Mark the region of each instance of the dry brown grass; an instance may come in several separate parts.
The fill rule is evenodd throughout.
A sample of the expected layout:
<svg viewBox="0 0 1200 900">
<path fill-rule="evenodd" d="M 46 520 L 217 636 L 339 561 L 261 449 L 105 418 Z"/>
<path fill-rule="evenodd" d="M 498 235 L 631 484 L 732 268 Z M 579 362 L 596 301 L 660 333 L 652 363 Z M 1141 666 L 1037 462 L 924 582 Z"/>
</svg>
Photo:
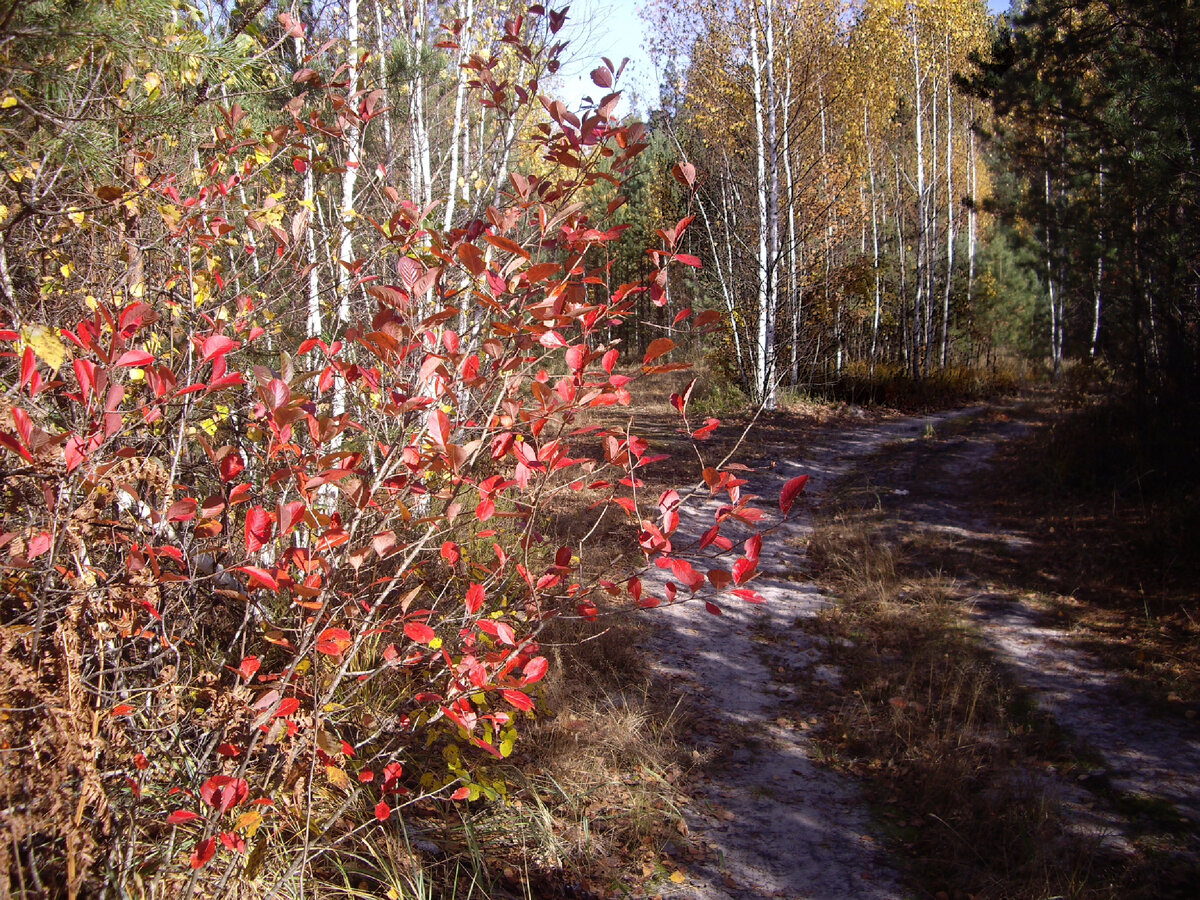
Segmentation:
<svg viewBox="0 0 1200 900">
<path fill-rule="evenodd" d="M 1065 829 L 1039 781 L 1024 774 L 1049 764 L 1071 766 L 1052 729 L 1032 713 L 1026 700 L 1003 675 L 967 625 L 956 586 L 944 577 L 908 575 L 898 546 L 871 512 L 844 513 L 820 525 L 810 548 L 827 584 L 836 588 L 841 602 L 822 619 L 835 661 L 845 674 L 820 743 L 833 762 L 869 779 L 882 821 L 913 864 L 913 876 L 922 889 L 952 897 L 1117 896 L 1087 889 L 1093 873 L 1105 864 L 1092 847 L 1079 847 L 1063 839 Z"/>
</svg>

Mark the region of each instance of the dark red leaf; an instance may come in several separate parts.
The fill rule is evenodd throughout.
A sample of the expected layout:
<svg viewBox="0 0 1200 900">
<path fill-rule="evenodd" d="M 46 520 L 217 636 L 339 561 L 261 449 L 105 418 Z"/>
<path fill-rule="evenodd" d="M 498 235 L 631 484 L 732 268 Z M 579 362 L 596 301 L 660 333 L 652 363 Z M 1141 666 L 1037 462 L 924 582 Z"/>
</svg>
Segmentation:
<svg viewBox="0 0 1200 900">
<path fill-rule="evenodd" d="M 274 524 L 270 513 L 260 506 L 256 506 L 248 510 L 245 527 L 245 538 L 247 553 L 254 553 L 261 549 L 271 538 L 274 528 Z"/>
<path fill-rule="evenodd" d="M 472 615 L 477 614 L 484 604 L 486 597 L 484 589 L 480 584 L 472 584 L 466 595 L 465 602 L 467 612 Z"/>
<path fill-rule="evenodd" d="M 216 842 L 215 838 L 209 838 L 199 842 L 196 846 L 191 857 L 190 864 L 193 869 L 198 869 L 202 868 L 213 858 L 216 848 Z"/>
<path fill-rule="evenodd" d="M 250 576 L 250 582 L 252 586 L 259 586 L 274 591 L 278 591 L 280 586 L 276 578 L 267 570 L 257 566 L 243 565 L 245 566 L 234 567 L 233 571 L 240 571 L 245 573 Z"/>
<path fill-rule="evenodd" d="M 120 356 L 113 365 L 120 367 L 143 367 L 152 364 L 156 358 L 153 355 L 145 351 L 137 350 L 129 350 Z"/>
<path fill-rule="evenodd" d="M 809 479 L 809 475 L 804 475 L 791 479 L 784 487 L 780 496 L 780 509 L 784 516 L 788 515 L 797 496 L 805 490 Z"/>
<path fill-rule="evenodd" d="M 201 788 L 200 795 L 202 800 L 223 814 L 243 802 L 247 798 L 249 791 L 248 783 L 243 779 L 231 776 L 220 775 L 211 777 Z"/>
</svg>

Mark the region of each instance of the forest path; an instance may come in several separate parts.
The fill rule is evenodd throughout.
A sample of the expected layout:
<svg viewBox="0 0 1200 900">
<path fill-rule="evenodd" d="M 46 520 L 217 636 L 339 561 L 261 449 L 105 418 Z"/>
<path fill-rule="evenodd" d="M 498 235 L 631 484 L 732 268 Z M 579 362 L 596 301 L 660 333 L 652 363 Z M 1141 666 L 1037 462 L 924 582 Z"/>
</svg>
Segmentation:
<svg viewBox="0 0 1200 900">
<path fill-rule="evenodd" d="M 1030 773 L 1057 803 L 1070 828 L 1118 853 L 1133 853 L 1137 830 L 1125 812 L 1148 807 L 1191 834 L 1200 822 L 1200 730 L 1193 721 L 1161 719 L 1144 707 L 1098 657 L 1072 646 L 1072 636 L 1019 594 L 993 590 L 985 575 L 973 580 L 975 564 L 982 573 L 1021 557 L 1029 538 L 993 527 L 970 485 L 987 476 L 999 444 L 1023 434 L 1029 426 L 1001 411 L 979 407 L 880 423 L 840 423 L 805 434 L 803 447 L 769 441 L 757 455 L 773 461 L 750 477 L 752 493 L 775 499 L 786 480 L 804 473 L 811 477 L 800 513 L 765 541 L 760 575 L 753 586 L 768 600 L 764 606 L 726 605 L 718 618 L 692 602 L 669 608 L 654 644 L 661 673 L 697 710 L 697 752 L 706 757 L 686 817 L 696 851 L 685 869 L 686 881 L 663 892 L 664 897 L 700 900 L 895 898 L 908 896 L 875 830 L 858 781 L 822 766 L 810 733 L 821 716 L 796 673 L 837 685 L 838 671 L 826 664 L 823 640 L 804 625 L 833 601 L 802 576 L 813 510 L 833 500 L 838 485 L 850 477 L 869 479 L 894 526 L 904 533 L 937 532 L 955 558 L 954 577 L 966 579 L 973 622 L 998 659 L 1064 731 L 1076 752 L 1098 762 L 1099 768 L 1083 782 L 1053 773 Z M 711 523 L 711 511 L 701 510 L 682 524 L 681 532 L 698 535 Z M 913 440 L 937 432 L 938 441 Z"/>
<path fill-rule="evenodd" d="M 864 422 L 823 427 L 804 435 L 804 445 L 771 442 L 764 457 L 775 460 L 751 476 L 747 490 L 762 497 L 767 507 L 788 480 L 804 473 L 811 478 L 791 519 L 764 541 L 760 574 L 753 586 L 767 601 L 762 606 L 730 602 L 717 617 L 697 603 L 684 603 L 661 611 L 665 622 L 653 644 L 660 673 L 697 709 L 697 753 L 708 756 L 686 819 L 698 852 L 686 870 L 686 881 L 663 892 L 663 897 L 732 900 L 755 898 L 883 900 L 905 896 L 875 834 L 857 782 L 819 765 L 808 729 L 822 710 L 809 707 L 793 680 L 774 679 L 775 672 L 805 667 L 817 678 L 836 681 L 837 672 L 823 664 L 822 640 L 806 633 L 802 624 L 833 602 L 815 585 L 800 577 L 812 524 L 811 509 L 826 500 L 836 483 L 890 442 L 916 437 L 947 421 L 980 411 L 973 408 L 879 423 Z M 683 517 L 677 544 L 696 538 L 712 523 L 712 509 L 703 508 Z"/>
<path fill-rule="evenodd" d="M 1007 531 L 994 527 L 971 484 L 991 477 L 991 463 L 1001 443 L 1029 431 L 1022 419 L 996 411 L 935 441 L 905 447 L 893 446 L 870 462 L 870 477 L 889 525 L 912 537 L 923 532 L 939 534 L 937 568 L 956 581 L 969 606 L 972 624 L 1016 683 L 1029 692 L 1039 708 L 1063 731 L 1085 774 L 1068 780 L 1051 771 L 1040 774 L 1041 786 L 1058 803 L 1065 823 L 1076 832 L 1118 854 L 1135 854 L 1139 836 L 1173 834 L 1174 851 L 1159 845 L 1154 852 L 1195 867 L 1200 847 L 1200 725 L 1178 713 L 1170 714 L 1136 694 L 1109 662 L 1080 646 L 1085 635 L 1068 630 L 1045 602 L 1040 579 L 1029 567 L 1055 564 L 1033 550 L 1032 540 L 1016 526 Z M 1070 578 L 1057 579 L 1069 591 Z"/>
</svg>

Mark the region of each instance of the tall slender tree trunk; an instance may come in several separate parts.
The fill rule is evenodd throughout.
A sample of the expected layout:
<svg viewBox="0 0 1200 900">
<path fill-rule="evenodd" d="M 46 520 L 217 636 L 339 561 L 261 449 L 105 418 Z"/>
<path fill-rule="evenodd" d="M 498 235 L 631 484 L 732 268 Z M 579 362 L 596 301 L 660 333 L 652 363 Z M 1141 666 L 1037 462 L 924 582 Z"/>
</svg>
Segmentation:
<svg viewBox="0 0 1200 900">
<path fill-rule="evenodd" d="M 832 288 L 834 212 L 831 196 L 829 175 L 827 113 L 823 82 L 819 82 L 818 89 L 819 113 L 821 136 L 822 179 L 826 205 L 825 250 L 825 269 L 824 290 L 827 309 L 835 303 Z M 843 335 L 843 312 L 839 298 L 834 311 L 835 362 L 835 371 L 840 375 L 842 369 L 844 348 Z"/>
<path fill-rule="evenodd" d="M 383 3 L 379 0 L 375 0 L 376 40 L 376 51 L 378 59 L 378 67 L 379 87 L 384 93 L 381 103 L 382 113 L 384 160 L 387 167 L 391 168 L 393 153 L 391 109 L 388 90 L 387 45 L 384 28 L 383 13 Z"/>
<path fill-rule="evenodd" d="M 1106 234 L 1103 225 L 1098 232 L 1098 243 L 1094 290 L 1094 299 L 1093 322 L 1090 344 L 1090 358 L 1095 359 L 1098 354 L 1102 312 L 1102 305 L 1105 271 Z M 1101 165 L 1098 176 L 1100 197 L 1100 220 L 1103 221 L 1104 211 L 1104 170 Z"/>
<path fill-rule="evenodd" d="M 757 4 L 752 12 L 751 58 L 755 123 L 757 176 L 756 182 L 759 216 L 758 229 L 758 287 L 757 308 L 758 322 L 756 348 L 756 399 L 768 408 L 773 406 L 774 396 L 773 377 L 774 335 L 771 281 L 773 266 L 771 237 L 775 232 L 770 223 L 770 189 L 768 171 L 768 117 L 764 93 L 772 90 L 764 83 L 772 79 L 770 65 L 764 65 L 760 48 L 761 32 Z M 767 6 L 767 17 L 769 22 L 771 7 Z"/>
<path fill-rule="evenodd" d="M 303 213 L 298 213 L 306 216 L 308 221 L 305 229 L 308 275 L 307 282 L 306 337 L 319 337 L 322 333 L 319 281 L 319 271 L 315 233 L 315 197 L 314 168 L 312 164 L 313 150 L 306 136 L 305 147 L 308 158 L 304 175 L 303 200 Z M 305 42 L 302 34 L 293 38 L 297 60 L 303 61 Z"/>
<path fill-rule="evenodd" d="M 913 63 L 915 106 L 915 139 L 917 158 L 918 236 L 917 259 L 916 292 L 914 300 L 914 336 L 912 366 L 914 376 L 921 376 L 924 355 L 921 337 L 923 331 L 922 322 L 926 298 L 927 272 L 929 265 L 924 146 L 924 108 L 922 100 L 922 79 L 920 55 L 919 25 L 915 8 L 911 14 L 913 50 Z"/>
<path fill-rule="evenodd" d="M 778 308 L 778 283 L 780 197 L 777 83 L 775 73 L 774 0 L 766 0 L 766 97 L 768 113 L 768 151 L 769 163 L 768 226 L 769 262 L 768 278 L 770 295 L 768 307 L 768 333 L 767 343 L 771 350 L 769 370 L 769 382 L 766 400 L 766 407 L 773 410 L 776 406 L 776 386 L 778 382 L 775 362 L 776 334 L 776 323 Z"/>
<path fill-rule="evenodd" d="M 360 162 L 361 144 L 361 128 L 352 116 L 347 118 L 348 124 L 346 132 L 347 159 L 342 181 L 341 202 L 339 212 L 339 260 L 347 264 L 337 266 L 338 294 L 338 321 L 343 328 L 350 320 L 350 300 L 354 276 L 348 267 L 354 260 L 351 222 L 355 212 L 355 190 Z M 347 15 L 348 72 L 347 97 L 352 98 L 358 91 L 358 47 L 359 31 L 358 0 L 348 0 Z M 346 385 L 341 377 L 335 380 L 332 411 L 335 416 L 344 413 Z"/>
<path fill-rule="evenodd" d="M 873 380 L 877 360 L 878 342 L 882 312 L 882 285 L 880 263 L 880 251 L 879 228 L 876 176 L 870 130 L 869 117 L 869 105 L 864 101 L 864 140 L 867 145 L 871 211 L 874 285 L 874 308 L 869 363 L 870 375 Z"/>
<path fill-rule="evenodd" d="M 464 102 L 467 84 L 467 74 L 462 64 L 466 61 L 470 52 L 470 44 L 474 6 L 473 0 L 464 0 L 462 11 L 465 22 L 463 33 L 460 37 L 460 47 L 456 69 L 456 89 L 450 148 L 451 153 L 449 179 L 446 204 L 443 219 L 443 230 L 448 231 L 452 225 L 458 191 L 458 184 L 460 168 L 460 137 L 464 130 Z"/>
<path fill-rule="evenodd" d="M 1047 291 L 1049 303 L 1051 354 L 1053 373 L 1056 378 L 1061 374 L 1062 355 L 1061 320 L 1055 275 L 1053 233 L 1052 223 L 1053 219 L 1053 203 L 1050 172 L 1047 170 L 1044 177 L 1046 212 L 1046 259 Z"/>
<path fill-rule="evenodd" d="M 792 42 L 789 38 L 787 42 L 785 90 L 783 103 L 784 117 L 783 151 L 787 199 L 788 233 L 788 293 L 792 324 L 791 346 L 790 385 L 795 390 L 799 379 L 799 293 L 797 223 L 795 183 L 793 178 L 791 132 L 791 114 L 793 77 Z"/>
<path fill-rule="evenodd" d="M 947 262 L 945 286 L 943 298 L 943 309 L 940 362 L 942 369 L 947 368 L 948 358 L 950 321 L 950 311 L 954 266 L 955 227 L 953 181 L 953 105 L 952 82 L 949 76 L 950 68 L 950 37 L 948 32 L 946 38 L 947 77 L 946 92 L 946 169 L 947 225 L 946 244 Z"/>
<path fill-rule="evenodd" d="M 973 309 L 974 289 L 976 273 L 978 186 L 978 178 L 976 150 L 976 137 L 974 127 L 973 104 L 970 110 L 970 120 L 968 128 L 968 158 L 970 185 L 970 204 L 968 208 L 968 261 L 967 306 L 968 310 Z"/>
</svg>

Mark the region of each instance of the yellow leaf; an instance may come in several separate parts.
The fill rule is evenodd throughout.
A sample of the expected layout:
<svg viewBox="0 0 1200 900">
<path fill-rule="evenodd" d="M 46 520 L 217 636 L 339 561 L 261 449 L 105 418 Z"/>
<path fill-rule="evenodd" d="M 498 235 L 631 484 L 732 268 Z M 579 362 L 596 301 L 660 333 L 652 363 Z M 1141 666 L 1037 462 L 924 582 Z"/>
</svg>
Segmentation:
<svg viewBox="0 0 1200 900">
<path fill-rule="evenodd" d="M 235 830 L 244 832 L 246 838 L 252 838 L 256 832 L 262 821 L 262 815 L 257 811 L 249 811 L 241 815 L 238 819 L 235 825 Z"/>
<path fill-rule="evenodd" d="M 670 876 L 670 881 L 676 884 L 683 884 L 686 880 L 686 875 L 680 870 L 675 870 Z"/>
<path fill-rule="evenodd" d="M 14 96 L 8 95 L 0 103 L 0 109 L 7 109 L 17 106 L 17 101 Z"/>
<path fill-rule="evenodd" d="M 350 781 L 345 771 L 338 767 L 331 765 L 326 765 L 326 774 L 329 781 L 332 785 L 342 790 L 349 790 L 350 786 Z"/>
<path fill-rule="evenodd" d="M 56 372 L 65 362 L 68 356 L 68 350 L 53 330 L 40 325 L 33 325 L 22 328 L 22 335 L 25 344 L 31 348 L 39 359 Z"/>
</svg>

